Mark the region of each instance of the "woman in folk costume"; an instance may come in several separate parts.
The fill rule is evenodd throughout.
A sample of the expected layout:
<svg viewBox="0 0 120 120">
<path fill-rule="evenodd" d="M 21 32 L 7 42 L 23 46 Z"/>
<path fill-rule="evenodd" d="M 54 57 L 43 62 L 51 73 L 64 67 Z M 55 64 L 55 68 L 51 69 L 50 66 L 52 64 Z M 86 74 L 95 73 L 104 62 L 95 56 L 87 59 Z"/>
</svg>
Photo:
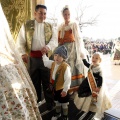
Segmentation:
<svg viewBox="0 0 120 120">
<path fill-rule="evenodd" d="M 0 31 L 1 35 L 0 36 L 0 119 L 3 120 L 42 120 L 38 109 L 36 99 L 37 101 L 36 92 L 30 78 L 20 56 L 19 57 L 19 53 L 15 47 L 14 41 L 10 32 L 9 26 L 6 19 L 2 9 L 1 4 L 0 5 L 0 27 L 1 25 Z"/>
<path fill-rule="evenodd" d="M 68 57 L 67 62 L 70 66 L 71 67 L 72 79 L 71 87 L 73 87 L 79 85 L 82 81 L 82 80 L 84 73 L 84 67 L 81 57 L 80 59 L 80 54 L 83 50 L 84 52 L 84 46 L 83 41 L 81 37 L 79 27 L 76 22 L 72 22 L 70 19 L 70 10 L 68 6 L 65 6 L 62 11 L 63 19 L 64 17 L 64 22 L 60 25 L 58 29 L 59 31 L 58 39 L 59 45 L 59 46 L 62 45 L 66 46 L 68 53 Z"/>
<path fill-rule="evenodd" d="M 102 70 L 100 64 L 102 60 L 101 53 L 97 52 L 93 54 L 92 59 L 92 64 L 89 64 L 86 60 L 84 54 L 81 54 L 82 59 L 83 57 L 83 62 L 85 66 L 89 68 L 87 77 L 84 79 L 79 88 L 78 93 L 75 97 L 74 102 L 77 108 L 81 110 L 79 114 L 78 113 L 78 117 L 85 117 L 81 120 L 90 120 L 94 117 L 99 120 L 103 117 L 103 112 L 111 107 L 111 103 L 109 98 L 107 94 L 107 92 L 105 88 L 105 84 L 103 79 Z"/>
<path fill-rule="evenodd" d="M 114 42 L 114 46 L 112 52 L 112 61 L 113 61 L 115 65 L 118 64 L 120 65 L 120 38 L 119 38 Z"/>
<path fill-rule="evenodd" d="M 56 110 L 54 115 L 51 120 L 57 120 L 61 115 L 61 107 L 62 105 L 63 116 L 62 120 L 68 120 L 68 110 L 69 98 L 68 91 L 70 87 L 71 81 L 71 75 L 70 66 L 66 63 L 65 59 L 66 61 L 67 55 L 67 50 L 65 46 L 61 46 L 57 48 L 54 53 L 54 61 L 50 60 L 49 59 L 46 55 L 43 55 L 43 60 L 45 67 L 49 67 L 47 68 L 51 69 L 51 73 L 50 82 L 52 83 L 53 89 L 53 93 L 54 99 L 56 106 Z"/>
</svg>

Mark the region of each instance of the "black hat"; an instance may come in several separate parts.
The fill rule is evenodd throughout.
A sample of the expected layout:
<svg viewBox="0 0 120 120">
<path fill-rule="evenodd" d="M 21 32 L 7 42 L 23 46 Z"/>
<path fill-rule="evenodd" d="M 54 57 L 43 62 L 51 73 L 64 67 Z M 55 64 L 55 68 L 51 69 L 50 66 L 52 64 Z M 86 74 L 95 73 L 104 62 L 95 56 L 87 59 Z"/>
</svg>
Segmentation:
<svg viewBox="0 0 120 120">
<path fill-rule="evenodd" d="M 67 48 L 63 45 L 59 47 L 55 50 L 54 54 L 58 54 L 64 58 L 65 59 L 67 59 L 68 55 L 67 50 Z"/>
</svg>

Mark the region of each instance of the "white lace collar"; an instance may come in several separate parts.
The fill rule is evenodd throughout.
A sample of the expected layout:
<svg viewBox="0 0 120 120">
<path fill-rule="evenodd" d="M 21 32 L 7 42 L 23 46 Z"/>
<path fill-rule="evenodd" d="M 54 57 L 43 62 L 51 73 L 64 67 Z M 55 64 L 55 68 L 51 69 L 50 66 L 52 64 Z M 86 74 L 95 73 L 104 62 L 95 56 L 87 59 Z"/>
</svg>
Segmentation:
<svg viewBox="0 0 120 120">
<path fill-rule="evenodd" d="M 90 67 L 93 73 L 101 72 L 101 66 L 100 65 L 93 67 L 91 64 Z"/>
</svg>

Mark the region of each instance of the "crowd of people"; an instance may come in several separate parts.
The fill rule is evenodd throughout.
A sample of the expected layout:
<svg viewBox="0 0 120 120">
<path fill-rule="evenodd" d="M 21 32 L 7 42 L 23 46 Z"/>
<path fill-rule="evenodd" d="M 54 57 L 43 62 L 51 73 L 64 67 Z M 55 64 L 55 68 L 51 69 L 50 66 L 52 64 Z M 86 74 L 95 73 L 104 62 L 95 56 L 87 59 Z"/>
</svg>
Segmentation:
<svg viewBox="0 0 120 120">
<path fill-rule="evenodd" d="M 92 54 L 96 52 L 100 52 L 104 54 L 111 54 L 112 49 L 113 45 L 113 44 L 112 40 L 111 42 L 105 42 L 91 41 L 86 41 L 84 42 L 85 46 L 85 47 L 88 51 L 91 57 Z"/>
<path fill-rule="evenodd" d="M 84 40 L 85 49 L 87 50 L 89 58 L 90 57 L 96 52 L 99 52 L 103 54 L 103 55 L 108 54 L 110 54 L 111 61 L 116 65 L 118 65 L 116 64 L 120 65 L 120 38 L 119 37 L 113 41 L 105 42 L 107 41 L 102 42 L 96 41 L 92 41 Z"/>
<path fill-rule="evenodd" d="M 111 107 L 111 103 L 105 88 L 104 81 L 100 64 L 102 60 L 97 47 L 93 55 L 91 55 L 92 60 L 91 64 L 87 63 L 83 40 L 81 36 L 78 24 L 75 22 L 71 21 L 70 16 L 71 15 L 70 10 L 68 6 L 63 7 L 62 14 L 64 21 L 58 28 L 53 27 L 49 22 L 45 22 L 47 11 L 47 7 L 44 5 L 37 5 L 35 8 L 35 19 L 27 21 L 23 24 L 18 35 L 16 43 L 14 45 L 14 41 L 12 38 L 7 21 L 2 10 L 2 7 L 0 6 L 1 33 L 0 40 L 0 104 L 1 102 L 0 111 L 0 118 L 7 120 L 9 119 L 14 120 L 42 120 L 38 106 L 39 102 L 42 100 L 41 95 L 41 86 L 42 84 L 47 109 L 52 110 L 55 104 L 55 113 L 51 120 L 56 120 L 62 115 L 63 120 L 68 120 L 68 114 L 69 94 L 75 94 L 74 103 L 78 109 L 84 113 L 88 113 L 84 119 L 90 120 L 94 117 L 101 119 L 105 110 L 109 109 Z M 63 115 L 61 114 L 61 105 L 62 109 Z M 84 65 L 84 63 L 88 68 L 87 70 Z M 83 105 L 88 107 L 81 108 Z"/>
</svg>

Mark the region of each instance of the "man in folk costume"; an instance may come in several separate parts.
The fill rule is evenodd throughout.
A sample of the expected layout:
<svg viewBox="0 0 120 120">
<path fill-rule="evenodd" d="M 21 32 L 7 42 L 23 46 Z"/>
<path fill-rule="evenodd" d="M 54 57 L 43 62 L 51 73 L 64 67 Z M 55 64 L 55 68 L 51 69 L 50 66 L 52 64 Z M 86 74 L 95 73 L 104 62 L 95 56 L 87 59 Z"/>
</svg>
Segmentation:
<svg viewBox="0 0 120 120">
<path fill-rule="evenodd" d="M 18 48 L 23 60 L 27 65 L 33 83 L 37 92 L 38 100 L 39 103 L 41 100 L 41 82 L 43 86 L 44 95 L 47 105 L 48 110 L 52 109 L 52 101 L 53 103 L 51 96 L 46 90 L 49 84 L 49 77 L 50 77 L 49 73 L 49 69 L 44 66 L 42 58 L 42 54 L 46 53 L 48 56 L 51 50 L 52 52 L 56 46 L 57 48 L 58 44 L 57 36 L 57 32 L 56 28 L 53 28 L 49 23 L 45 22 L 46 17 L 47 7 L 44 5 L 37 5 L 35 9 L 35 18 L 36 19 L 27 21 L 21 28 L 16 44 L 18 47 Z"/>
<path fill-rule="evenodd" d="M 106 90 L 104 88 L 104 83 L 102 74 L 102 70 L 100 66 L 101 60 L 102 60 L 101 55 L 101 54 L 97 52 L 93 54 L 92 59 L 92 64 L 89 64 L 86 60 L 84 54 L 81 54 L 82 59 L 83 57 L 83 62 L 85 66 L 89 68 L 87 77 L 84 79 L 80 86 L 78 91 L 78 95 L 76 95 L 74 102 L 77 108 L 81 110 L 77 117 L 81 117 L 86 116 L 82 119 L 85 120 L 91 120 L 95 115 L 98 118 L 102 118 L 103 116 L 104 111 L 110 108 L 111 106 L 111 104 L 109 98 L 107 97 Z"/>
<path fill-rule="evenodd" d="M 65 6 L 62 11 L 63 19 L 64 17 L 64 22 L 60 25 L 58 29 L 59 33 L 58 38 L 59 46 L 63 45 L 66 46 L 68 53 L 68 58 L 66 62 L 70 65 L 71 69 L 72 76 L 72 80 L 71 87 L 77 86 L 81 84 L 83 76 L 84 76 L 84 66 L 81 58 L 80 55 L 81 52 L 84 51 L 84 46 L 83 42 L 82 37 L 80 34 L 80 32 L 78 24 L 76 22 L 72 22 L 70 19 L 70 10 L 68 6 Z"/>
</svg>

